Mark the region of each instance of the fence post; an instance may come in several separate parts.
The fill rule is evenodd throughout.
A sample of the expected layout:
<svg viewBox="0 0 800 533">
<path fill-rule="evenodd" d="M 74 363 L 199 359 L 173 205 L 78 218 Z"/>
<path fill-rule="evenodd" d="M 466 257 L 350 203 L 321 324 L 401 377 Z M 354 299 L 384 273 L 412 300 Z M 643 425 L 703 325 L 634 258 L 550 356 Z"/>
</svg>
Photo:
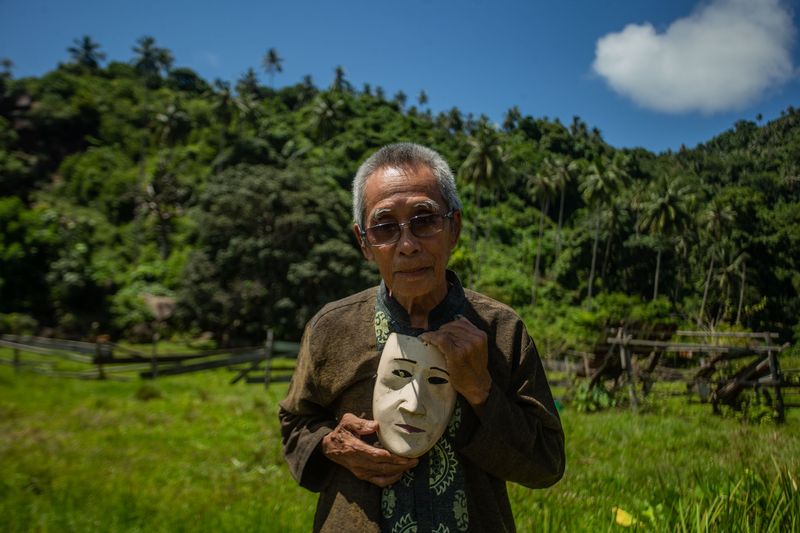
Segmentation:
<svg viewBox="0 0 800 533">
<path fill-rule="evenodd" d="M 626 374 L 626 380 L 628 384 L 629 393 L 632 410 L 638 410 L 638 401 L 635 389 L 635 377 L 632 365 L 632 359 L 630 351 L 627 346 L 627 342 L 628 338 L 624 334 L 622 327 L 619 332 L 617 337 L 622 337 L 622 341 L 620 344 L 620 351 L 621 365 Z"/>
<path fill-rule="evenodd" d="M 767 352 L 771 378 L 774 384 L 774 389 L 776 400 L 776 412 L 777 410 L 776 422 L 782 423 L 785 419 L 785 408 L 782 393 L 782 380 L 777 354 L 771 350 Z"/>
<path fill-rule="evenodd" d="M 98 375 L 98 379 L 102 380 L 107 379 L 104 372 L 103 361 L 103 346 L 100 340 L 98 338 L 95 345 L 95 361 L 97 365 Z"/>
<path fill-rule="evenodd" d="M 264 380 L 265 388 L 269 388 L 270 381 L 271 377 L 271 361 L 273 353 L 273 331 L 271 327 L 267 331 L 267 337 L 265 341 L 264 349 L 265 363 L 265 373 Z"/>
<path fill-rule="evenodd" d="M 157 343 L 159 339 L 159 334 L 157 330 L 152 337 L 151 365 L 152 371 L 152 379 L 156 379 L 158 375 L 157 348 Z"/>
</svg>

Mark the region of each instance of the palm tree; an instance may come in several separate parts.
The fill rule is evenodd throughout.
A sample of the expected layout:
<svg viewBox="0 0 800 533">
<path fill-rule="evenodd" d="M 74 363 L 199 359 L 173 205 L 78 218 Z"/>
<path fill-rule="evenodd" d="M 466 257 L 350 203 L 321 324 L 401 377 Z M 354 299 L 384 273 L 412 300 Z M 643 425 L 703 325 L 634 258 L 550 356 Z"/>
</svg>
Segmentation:
<svg viewBox="0 0 800 533">
<path fill-rule="evenodd" d="M 654 183 L 650 190 L 649 201 L 645 204 L 642 217 L 639 221 L 640 229 L 648 232 L 656 238 L 657 259 L 654 280 L 653 300 L 657 299 L 661 261 L 663 251 L 676 235 L 688 227 L 690 218 L 690 204 L 693 199 L 693 187 L 681 178 L 662 178 Z"/>
<path fill-rule="evenodd" d="M 497 132 L 489 125 L 488 121 L 482 120 L 478 125 L 472 136 L 467 140 L 471 150 L 458 170 L 458 176 L 461 181 L 473 184 L 475 204 L 476 208 L 473 229 L 473 246 L 477 246 L 478 218 L 480 211 L 480 193 L 482 187 L 494 187 L 504 179 L 507 168 L 505 153 Z"/>
<path fill-rule="evenodd" d="M 554 178 L 548 172 L 544 171 L 535 174 L 528 179 L 528 186 L 532 193 L 532 197 L 539 199 L 539 208 L 540 212 L 539 221 L 539 232 L 538 236 L 534 272 L 534 278 L 531 295 L 531 305 L 535 308 L 536 300 L 536 293 L 539 281 L 540 267 L 541 248 L 543 237 L 544 219 L 549 207 L 549 202 L 552 196 L 554 196 L 556 187 Z"/>
<path fill-rule="evenodd" d="M 740 292 L 736 318 L 734 323 L 738 325 L 741 324 L 741 315 L 744 297 L 745 288 L 746 284 L 746 267 L 747 259 L 749 259 L 749 255 L 745 252 L 742 252 L 740 255 L 741 272 L 740 281 Z"/>
<path fill-rule="evenodd" d="M 137 42 L 137 46 L 132 47 L 136 57 L 133 61 L 134 68 L 142 75 L 149 79 L 158 78 L 162 71 L 168 71 L 172 66 L 174 59 L 171 53 L 168 49 L 156 46 L 154 37 L 149 36 L 143 36 Z"/>
<path fill-rule="evenodd" d="M 282 65 L 283 59 L 278 54 L 275 48 L 270 48 L 264 56 L 262 60 L 262 65 L 270 79 L 270 86 L 274 88 L 274 76 L 277 71 L 279 73 L 283 71 Z"/>
<path fill-rule="evenodd" d="M 708 242 L 706 249 L 709 257 L 709 264 L 705 281 L 701 306 L 697 319 L 697 324 L 700 325 L 704 316 L 705 308 L 707 301 L 710 283 L 715 261 L 720 252 L 720 244 L 722 240 L 722 236 L 725 229 L 734 222 L 735 216 L 734 210 L 728 205 L 719 200 L 715 197 L 701 214 L 700 221 Z"/>
<path fill-rule="evenodd" d="M 446 125 L 447 123 L 447 128 L 454 132 L 459 132 L 464 128 L 464 122 L 460 110 L 456 107 L 452 107 L 447 114 Z"/>
<path fill-rule="evenodd" d="M 232 119 L 232 99 L 229 84 L 223 80 L 217 79 L 214 83 L 216 89 L 215 100 L 213 108 L 215 119 L 219 125 L 218 150 L 217 157 L 214 164 L 217 174 L 222 170 L 223 154 L 225 143 L 225 137 Z"/>
<path fill-rule="evenodd" d="M 514 129 L 517 125 L 522 116 L 521 112 L 518 106 L 513 106 L 507 110 L 504 118 L 503 125 L 503 129 L 507 131 Z"/>
<path fill-rule="evenodd" d="M 158 131 L 159 144 L 164 145 L 172 149 L 178 141 L 184 139 L 191 129 L 191 119 L 188 113 L 182 109 L 181 103 L 176 97 L 173 102 L 169 104 L 163 112 L 157 113 L 155 118 Z"/>
<path fill-rule="evenodd" d="M 423 90 L 421 90 L 418 96 L 418 102 L 420 106 L 421 107 L 427 104 L 429 100 L 426 92 L 423 88 Z"/>
<path fill-rule="evenodd" d="M 544 172 L 548 173 L 552 179 L 554 187 L 560 191 L 560 197 L 558 221 L 556 240 L 556 256 L 560 255 L 561 245 L 561 233 L 563 225 L 563 217 L 565 198 L 565 192 L 570 182 L 578 175 L 581 170 L 581 164 L 576 160 L 571 161 L 562 156 L 554 155 L 548 155 L 544 162 Z"/>
<path fill-rule="evenodd" d="M 2 68 L 2 72 L 0 72 L 0 78 L 10 80 L 12 76 L 12 71 L 14 64 L 12 60 L 8 57 L 0 58 L 0 68 Z"/>
<path fill-rule="evenodd" d="M 606 275 L 610 258 L 612 242 L 616 234 L 619 229 L 626 226 L 629 219 L 629 212 L 626 208 L 626 199 L 619 197 L 611 200 L 604 208 L 601 215 L 602 220 L 601 225 L 607 235 L 606 239 L 606 243 L 601 270 L 601 278 L 604 279 Z"/>
<path fill-rule="evenodd" d="M 105 59 L 105 54 L 99 51 L 100 45 L 92 40 L 90 36 L 85 35 L 80 39 L 73 39 L 74 46 L 69 46 L 67 50 L 76 64 L 84 66 L 91 70 L 96 70 L 99 66 L 99 62 Z"/>
<path fill-rule="evenodd" d="M 395 103 L 396 101 L 399 106 L 401 111 L 404 108 L 407 101 L 407 95 L 401 90 L 400 90 L 395 93 L 394 97 Z"/>
<path fill-rule="evenodd" d="M 350 91 L 352 87 L 350 83 L 346 80 L 345 75 L 346 74 L 344 69 L 342 66 L 338 66 L 335 68 L 334 79 L 332 85 L 333 90 L 341 92 Z"/>
<path fill-rule="evenodd" d="M 614 160 L 610 160 L 604 155 L 593 160 L 586 168 L 579 187 L 584 200 L 592 210 L 594 219 L 594 237 L 592 251 L 592 258 L 588 286 L 588 298 L 591 302 L 593 294 L 593 287 L 596 265 L 597 248 L 600 234 L 601 215 L 603 208 L 613 201 L 622 185 L 625 178 L 621 169 Z"/>
<path fill-rule="evenodd" d="M 311 109 L 311 125 L 320 139 L 325 140 L 329 139 L 334 133 L 338 125 L 343 119 L 345 103 L 334 91 L 321 92 L 314 100 Z"/>
<path fill-rule="evenodd" d="M 722 297 L 717 313 L 716 320 L 717 323 L 726 319 L 729 310 L 731 306 L 731 299 L 730 292 L 739 277 L 740 282 L 740 296 L 739 300 L 740 308 L 743 299 L 744 285 L 744 274 L 746 271 L 743 265 L 747 258 L 746 253 L 738 251 L 730 240 L 726 240 L 721 252 L 722 266 L 717 270 L 716 281 Z M 737 323 L 740 318 L 740 309 L 737 318 Z"/>
<path fill-rule="evenodd" d="M 255 97 L 259 96 L 260 90 L 258 79 L 255 70 L 250 66 L 245 73 L 241 76 L 236 85 L 236 92 L 240 95 L 246 94 Z"/>
</svg>

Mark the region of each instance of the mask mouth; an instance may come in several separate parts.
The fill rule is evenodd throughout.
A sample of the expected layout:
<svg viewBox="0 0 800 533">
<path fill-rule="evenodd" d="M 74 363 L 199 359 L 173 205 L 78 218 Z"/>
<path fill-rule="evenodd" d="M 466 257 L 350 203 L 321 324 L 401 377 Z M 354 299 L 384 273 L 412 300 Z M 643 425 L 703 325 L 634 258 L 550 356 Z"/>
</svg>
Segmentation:
<svg viewBox="0 0 800 533">
<path fill-rule="evenodd" d="M 395 424 L 395 426 L 408 433 L 423 433 L 426 431 L 422 429 L 408 424 Z"/>
</svg>

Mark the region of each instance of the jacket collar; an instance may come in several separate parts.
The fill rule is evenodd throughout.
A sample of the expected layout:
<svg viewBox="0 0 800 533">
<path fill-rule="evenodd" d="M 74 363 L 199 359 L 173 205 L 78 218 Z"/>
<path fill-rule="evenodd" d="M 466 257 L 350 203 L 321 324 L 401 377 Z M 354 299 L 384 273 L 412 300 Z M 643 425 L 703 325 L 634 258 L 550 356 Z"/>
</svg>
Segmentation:
<svg viewBox="0 0 800 533">
<path fill-rule="evenodd" d="M 452 270 L 446 270 L 446 276 L 448 287 L 448 292 L 444 299 L 431 310 L 428 319 L 429 330 L 436 330 L 444 324 L 455 319 L 455 316 L 462 313 L 466 302 L 464 291 L 458 276 Z M 416 336 L 424 332 L 424 329 L 412 327 L 407 311 L 389 293 L 385 283 L 381 280 L 376 301 L 379 310 L 383 310 L 387 315 L 389 324 L 389 331 L 403 334 Z"/>
</svg>

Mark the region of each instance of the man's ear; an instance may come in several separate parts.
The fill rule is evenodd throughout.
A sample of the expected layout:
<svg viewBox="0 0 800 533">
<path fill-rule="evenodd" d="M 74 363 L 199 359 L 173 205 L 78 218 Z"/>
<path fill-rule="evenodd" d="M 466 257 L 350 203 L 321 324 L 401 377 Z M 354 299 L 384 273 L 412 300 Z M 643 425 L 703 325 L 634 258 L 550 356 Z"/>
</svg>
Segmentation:
<svg viewBox="0 0 800 533">
<path fill-rule="evenodd" d="M 353 224 L 353 231 L 360 248 L 363 256 L 369 261 L 373 261 L 372 251 L 370 247 L 363 241 L 361 231 L 358 224 Z"/>
<path fill-rule="evenodd" d="M 462 227 L 462 220 L 461 211 L 454 211 L 451 223 L 451 240 L 450 244 L 451 250 L 454 249 L 458 242 L 460 235 Z"/>
</svg>

